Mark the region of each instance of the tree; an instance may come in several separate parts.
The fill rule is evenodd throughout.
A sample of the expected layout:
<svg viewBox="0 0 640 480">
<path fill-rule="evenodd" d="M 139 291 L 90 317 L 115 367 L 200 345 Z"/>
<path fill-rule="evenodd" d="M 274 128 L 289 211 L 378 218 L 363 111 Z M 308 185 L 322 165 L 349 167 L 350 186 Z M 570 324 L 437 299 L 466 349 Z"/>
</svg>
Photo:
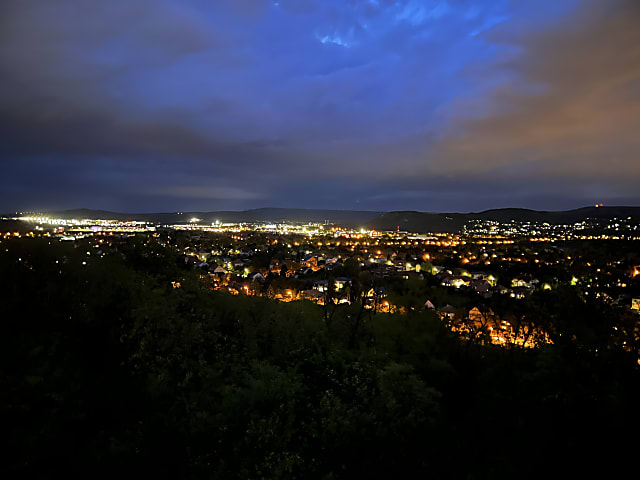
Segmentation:
<svg viewBox="0 0 640 480">
<path fill-rule="evenodd" d="M 420 267 L 420 271 L 426 274 L 432 275 L 433 273 L 433 266 L 431 262 L 425 261 L 421 263 Z"/>
</svg>

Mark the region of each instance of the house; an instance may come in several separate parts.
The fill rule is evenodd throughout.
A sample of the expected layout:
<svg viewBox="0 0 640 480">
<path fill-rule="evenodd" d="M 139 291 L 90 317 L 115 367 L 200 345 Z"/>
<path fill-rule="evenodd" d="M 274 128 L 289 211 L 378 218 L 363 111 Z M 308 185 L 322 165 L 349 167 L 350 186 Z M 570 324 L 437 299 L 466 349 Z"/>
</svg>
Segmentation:
<svg viewBox="0 0 640 480">
<path fill-rule="evenodd" d="M 446 273 L 441 273 L 437 275 L 437 277 L 440 281 L 442 286 L 452 286 L 452 281 L 453 275 L 450 274 L 445 272 Z"/>
<path fill-rule="evenodd" d="M 406 264 L 403 260 L 399 259 L 397 259 L 392 262 L 396 270 L 400 271 L 404 271 L 406 268 Z"/>
<path fill-rule="evenodd" d="M 515 288 L 511 290 L 510 295 L 512 298 L 521 299 L 525 298 L 531 291 L 530 289 L 526 288 Z"/>
<path fill-rule="evenodd" d="M 446 274 L 442 277 L 441 284 L 443 286 L 459 288 L 462 286 L 469 286 L 469 278 L 462 276 L 455 276 Z"/>
<path fill-rule="evenodd" d="M 335 280 L 335 286 L 336 290 L 340 290 L 345 287 L 351 283 L 351 279 L 350 279 L 346 277 L 337 277 Z"/>
<path fill-rule="evenodd" d="M 328 271 L 330 271 L 342 265 L 341 264 L 341 263 L 337 261 L 336 262 L 328 263 L 324 263 L 321 261 L 319 261 L 318 266 L 315 270 L 321 270 L 319 269 L 324 268 Z"/>
<path fill-rule="evenodd" d="M 525 288 L 530 289 L 534 289 L 535 285 L 539 283 L 539 280 L 533 277 L 532 275 L 524 274 L 519 276 L 512 279 L 512 287 Z"/>
<path fill-rule="evenodd" d="M 202 261 L 206 261 L 207 258 L 210 254 L 210 252 L 201 250 L 196 253 L 196 256 Z"/>
<path fill-rule="evenodd" d="M 427 300 L 424 305 L 425 308 L 430 310 L 434 310 L 435 309 L 435 305 L 429 300 Z"/>
<path fill-rule="evenodd" d="M 304 290 L 300 292 L 300 298 L 316 302 L 322 301 L 324 298 L 324 294 L 314 289 L 307 289 L 309 290 Z"/>
<path fill-rule="evenodd" d="M 223 267 L 219 266 L 215 268 L 215 269 L 210 275 L 213 281 L 217 284 L 226 284 L 229 278 L 229 275 L 227 271 Z"/>
<path fill-rule="evenodd" d="M 376 311 L 383 311 L 387 312 L 389 303 L 387 300 L 384 309 L 380 309 L 385 302 L 384 300 L 387 296 L 386 291 L 384 287 L 374 287 L 364 292 L 364 307 L 368 309 L 376 309 Z"/>
<path fill-rule="evenodd" d="M 491 285 L 488 281 L 481 279 L 473 279 L 468 285 L 478 293 L 488 298 L 491 296 Z"/>
<path fill-rule="evenodd" d="M 243 260 L 239 259 L 236 259 L 231 262 L 232 266 L 236 269 L 239 269 L 244 268 L 245 263 Z"/>
<path fill-rule="evenodd" d="M 492 309 L 484 305 L 480 305 L 473 308 L 469 311 L 469 318 L 470 322 L 477 326 L 485 325 L 495 320 L 496 316 Z"/>
<path fill-rule="evenodd" d="M 485 305 L 480 305 L 469 310 L 469 326 L 476 330 L 481 330 L 489 335 L 491 343 L 498 344 L 505 344 L 513 339 L 513 331 L 512 324 L 508 321 L 500 319 L 490 308 Z"/>
<path fill-rule="evenodd" d="M 487 275 L 486 274 L 484 271 L 474 271 L 476 272 L 471 272 L 471 276 L 473 280 L 480 280 L 485 279 Z"/>
<path fill-rule="evenodd" d="M 258 272 L 252 276 L 252 281 L 257 281 L 262 282 L 265 280 L 264 276 L 260 273 Z"/>
<path fill-rule="evenodd" d="M 499 284 L 494 287 L 493 286 L 493 291 L 496 293 L 504 295 L 509 293 L 509 288 L 506 287 L 502 285 Z"/>
<path fill-rule="evenodd" d="M 249 284 L 242 282 L 233 281 L 229 286 L 230 291 L 234 290 L 239 293 L 245 294 L 249 294 L 251 292 L 251 288 Z"/>
<path fill-rule="evenodd" d="M 631 309 L 636 311 L 640 313 L 640 298 L 634 298 L 636 299 L 632 299 L 631 308 Z"/>
<path fill-rule="evenodd" d="M 492 343 L 497 344 L 504 344 L 509 342 L 513 340 L 513 329 L 510 322 L 506 321 L 501 321 L 497 320 L 492 323 L 489 327 L 489 333 Z"/>
<path fill-rule="evenodd" d="M 456 318 L 457 313 L 457 309 L 448 303 L 447 305 L 438 309 L 437 312 L 441 319 L 446 319 L 444 318 L 450 319 L 452 320 Z"/>
<path fill-rule="evenodd" d="M 372 287 L 366 292 L 365 296 L 368 298 L 384 298 L 387 296 L 385 287 Z"/>
<path fill-rule="evenodd" d="M 387 265 L 379 265 L 373 272 L 376 277 L 380 277 L 385 278 L 390 277 L 394 277 L 398 275 L 397 272 L 394 267 Z"/>
<path fill-rule="evenodd" d="M 326 292 L 328 289 L 328 281 L 326 280 L 322 280 L 314 282 L 313 289 L 318 291 L 319 292 Z"/>
<path fill-rule="evenodd" d="M 396 306 L 392 304 L 387 300 L 382 300 L 375 305 L 376 311 L 380 313 L 395 313 L 397 310 Z M 370 307 L 373 308 L 373 306 Z"/>
<path fill-rule="evenodd" d="M 303 265 L 309 268 L 314 268 L 318 266 L 318 260 L 317 256 L 313 255 L 307 255 L 303 260 Z"/>
</svg>

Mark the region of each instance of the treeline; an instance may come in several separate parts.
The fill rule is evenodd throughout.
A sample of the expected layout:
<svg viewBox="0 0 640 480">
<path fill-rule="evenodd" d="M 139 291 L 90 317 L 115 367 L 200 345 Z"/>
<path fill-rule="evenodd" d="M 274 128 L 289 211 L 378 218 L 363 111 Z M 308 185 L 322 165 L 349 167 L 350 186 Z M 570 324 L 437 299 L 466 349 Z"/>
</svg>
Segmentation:
<svg viewBox="0 0 640 480">
<path fill-rule="evenodd" d="M 99 476 L 161 478 L 398 478 L 418 476 L 436 478 L 517 478 L 621 470 L 635 459 L 640 387 L 637 354 L 603 338 L 617 334 L 595 310 L 583 324 L 584 308 L 544 305 L 545 310 L 564 316 L 558 327 L 571 326 L 565 341 L 532 350 L 488 346 L 458 338 L 431 312 L 410 312 L 404 315 L 363 314 L 359 304 L 337 306 L 329 317 L 321 306 L 302 301 L 286 304 L 258 298 L 211 292 L 196 271 L 185 270 L 176 260 L 176 252 L 144 239 L 132 239 L 114 247 L 50 244 L 45 240 L 19 240 L 0 243 L 0 301 L 2 312 L 0 405 L 4 478 Z M 586 345 L 576 341 L 576 324 L 599 339 Z"/>
</svg>

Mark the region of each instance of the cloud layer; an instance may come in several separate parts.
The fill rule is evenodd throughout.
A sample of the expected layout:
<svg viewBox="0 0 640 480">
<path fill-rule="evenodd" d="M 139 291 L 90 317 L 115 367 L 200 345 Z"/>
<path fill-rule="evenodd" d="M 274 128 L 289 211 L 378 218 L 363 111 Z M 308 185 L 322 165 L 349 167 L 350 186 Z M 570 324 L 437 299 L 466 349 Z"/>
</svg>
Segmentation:
<svg viewBox="0 0 640 480">
<path fill-rule="evenodd" d="M 526 2 L 453 0 L 445 1 L 326 0 L 234 1 L 113 0 L 108 2 L 9 0 L 0 7 L 0 151 L 0 210 L 84 206 L 129 210 L 175 210 L 291 206 L 374 209 L 467 210 L 512 205 L 546 208 L 566 208 L 599 201 L 638 204 L 640 99 L 640 11 L 634 0 Z"/>
</svg>

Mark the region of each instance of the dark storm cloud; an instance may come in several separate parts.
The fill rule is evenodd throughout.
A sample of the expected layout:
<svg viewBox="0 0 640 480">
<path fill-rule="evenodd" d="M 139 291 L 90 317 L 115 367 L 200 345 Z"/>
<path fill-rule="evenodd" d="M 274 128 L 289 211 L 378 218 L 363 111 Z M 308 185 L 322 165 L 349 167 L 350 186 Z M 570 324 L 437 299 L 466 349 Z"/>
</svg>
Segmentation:
<svg viewBox="0 0 640 480">
<path fill-rule="evenodd" d="M 591 2 L 422 1 L 351 0 L 347 1 L 241 0 L 230 1 L 114 0 L 110 2 L 11 0 L 0 5 L 0 159 L 4 173 L 0 182 L 0 205 L 3 209 L 57 206 L 89 206 L 130 210 L 242 208 L 265 205 L 347 208 L 448 210 L 516 204 L 549 208 L 550 198 L 561 208 L 593 199 L 636 198 L 630 186 L 639 179 L 638 142 L 633 126 L 640 121 L 638 9 L 633 1 Z"/>
</svg>

